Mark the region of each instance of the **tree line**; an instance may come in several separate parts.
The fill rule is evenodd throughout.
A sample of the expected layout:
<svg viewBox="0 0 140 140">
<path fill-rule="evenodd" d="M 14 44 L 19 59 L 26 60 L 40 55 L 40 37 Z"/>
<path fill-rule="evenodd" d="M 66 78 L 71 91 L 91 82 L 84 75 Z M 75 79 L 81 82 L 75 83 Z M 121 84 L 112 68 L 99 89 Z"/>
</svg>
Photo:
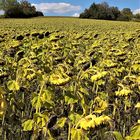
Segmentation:
<svg viewBox="0 0 140 140">
<path fill-rule="evenodd" d="M 133 14 L 130 8 L 124 8 L 120 11 L 118 8 L 118 7 L 111 6 L 113 7 L 111 7 L 105 2 L 101 3 L 98 4 L 94 3 L 87 9 L 85 9 L 83 13 L 81 13 L 79 17 L 81 18 L 96 19 L 111 20 L 116 20 L 129 21 L 133 19 L 135 19 L 136 21 L 136 19 L 140 20 L 140 14 L 133 15 Z"/>
<path fill-rule="evenodd" d="M 31 3 L 27 2 L 29 1 L 24 0 L 20 1 L 14 0 L 0 0 L 0 10 L 3 10 L 4 12 L 4 17 L 9 18 L 28 18 L 32 17 L 43 16 L 43 13 L 39 11 L 36 11 L 36 10 L 35 6 L 32 6 Z"/>
</svg>

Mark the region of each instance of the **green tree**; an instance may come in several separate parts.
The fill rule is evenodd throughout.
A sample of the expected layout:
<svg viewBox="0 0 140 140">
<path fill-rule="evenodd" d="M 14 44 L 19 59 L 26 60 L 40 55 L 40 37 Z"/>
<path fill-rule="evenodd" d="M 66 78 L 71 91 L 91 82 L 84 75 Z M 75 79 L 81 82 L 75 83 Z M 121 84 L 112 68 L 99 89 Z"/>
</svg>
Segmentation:
<svg viewBox="0 0 140 140">
<path fill-rule="evenodd" d="M 140 19 L 140 13 L 138 13 L 135 15 L 133 16 L 137 19 Z"/>
<path fill-rule="evenodd" d="M 122 17 L 127 20 L 131 20 L 133 16 L 133 14 L 130 8 L 124 8 L 121 12 Z"/>
<path fill-rule="evenodd" d="M 12 7 L 17 5 L 18 4 L 17 0 L 0 0 L 0 9 L 6 11 Z"/>
<path fill-rule="evenodd" d="M 85 10 L 84 12 L 80 14 L 80 18 L 84 18 L 99 19 L 112 20 L 116 20 L 120 14 L 120 12 L 117 7 L 109 7 L 109 6 L 106 2 L 102 2 L 104 3 L 98 4 L 93 3 L 89 8 L 90 9 L 85 9 Z"/>
<path fill-rule="evenodd" d="M 95 3 L 91 4 L 91 6 L 87 9 L 85 9 L 83 13 L 80 14 L 80 18 L 84 18 L 97 19 L 112 20 L 123 20 L 128 21 L 132 19 L 133 15 L 130 8 L 125 8 L 121 11 L 117 8 L 119 7 L 111 7 L 105 2 L 97 4 Z"/>
<path fill-rule="evenodd" d="M 5 17 L 14 18 L 26 18 L 30 17 L 43 16 L 43 13 L 38 11 L 37 12 L 35 6 L 32 6 L 31 3 L 30 4 L 27 0 L 23 0 L 19 2 L 16 0 L 0 0 L 0 9 L 4 11 L 5 13 Z"/>
<path fill-rule="evenodd" d="M 22 10 L 24 15 L 27 17 L 29 16 L 30 17 L 34 16 L 36 14 L 36 10 L 35 6 L 32 6 L 28 1 L 24 0 L 22 2 L 21 0 L 20 6 Z"/>
<path fill-rule="evenodd" d="M 21 13 L 20 5 L 18 1 L 16 0 L 1 0 L 0 3 L 0 9 L 4 11 L 5 13 L 5 17 L 16 17 L 20 15 Z"/>
<path fill-rule="evenodd" d="M 133 15 L 133 20 L 138 21 L 140 21 L 140 13 L 136 13 L 138 14 Z"/>
<path fill-rule="evenodd" d="M 119 7 L 110 7 L 110 9 L 112 13 L 112 19 L 115 20 L 119 17 L 121 13 L 118 8 Z"/>
<path fill-rule="evenodd" d="M 90 16 L 89 10 L 87 9 L 85 9 L 83 13 L 81 13 L 79 17 L 82 18 L 89 18 Z"/>
<path fill-rule="evenodd" d="M 98 19 L 98 8 L 96 4 L 94 3 L 93 3 L 88 10 L 89 10 L 89 14 L 90 18 L 97 19 Z"/>
</svg>

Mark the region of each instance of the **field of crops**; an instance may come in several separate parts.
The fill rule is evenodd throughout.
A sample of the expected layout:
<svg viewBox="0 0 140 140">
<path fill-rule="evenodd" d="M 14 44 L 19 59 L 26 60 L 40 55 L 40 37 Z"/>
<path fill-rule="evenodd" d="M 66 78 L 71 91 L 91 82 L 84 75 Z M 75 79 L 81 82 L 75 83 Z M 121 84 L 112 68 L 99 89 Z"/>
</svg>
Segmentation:
<svg viewBox="0 0 140 140">
<path fill-rule="evenodd" d="M 0 140 L 105 140 L 140 140 L 140 23 L 134 22 L 122 22 L 108 21 L 90 20 L 74 18 L 36 18 L 32 19 L 0 19 L 0 126 Z"/>
</svg>

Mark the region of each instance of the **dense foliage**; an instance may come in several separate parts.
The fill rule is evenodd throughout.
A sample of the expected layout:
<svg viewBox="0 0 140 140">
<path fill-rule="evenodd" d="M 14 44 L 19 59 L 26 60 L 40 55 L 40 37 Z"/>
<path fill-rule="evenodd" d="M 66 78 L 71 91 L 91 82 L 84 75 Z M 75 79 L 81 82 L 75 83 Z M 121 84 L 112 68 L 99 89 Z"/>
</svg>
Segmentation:
<svg viewBox="0 0 140 140">
<path fill-rule="evenodd" d="M 5 14 L 5 17 L 8 18 L 27 18 L 32 17 L 43 16 L 43 13 L 39 11 L 36 11 L 36 10 L 35 6 L 32 6 L 28 1 L 24 0 L 23 0 L 19 2 L 16 0 L 2 0 L 0 3 L 0 9 L 4 10 Z"/>
<path fill-rule="evenodd" d="M 93 3 L 87 10 L 86 8 L 84 12 L 80 14 L 80 18 L 98 19 L 111 20 L 121 20 L 128 21 L 133 19 L 133 17 L 138 18 L 134 15 L 133 14 L 130 8 L 125 8 L 120 11 L 118 8 L 119 7 L 111 7 L 105 2 L 100 4 Z"/>
<path fill-rule="evenodd" d="M 140 21 L 140 13 L 134 15 L 134 20 L 139 21 Z"/>
<path fill-rule="evenodd" d="M 3 140 L 105 140 L 140 140 L 140 51 L 140 24 L 135 22 L 121 22 L 109 21 L 89 20 L 66 18 L 34 18 L 32 19 L 1 19 L 0 22 L 0 83 L 0 123 L 2 127 L 0 127 L 0 139 Z"/>
</svg>

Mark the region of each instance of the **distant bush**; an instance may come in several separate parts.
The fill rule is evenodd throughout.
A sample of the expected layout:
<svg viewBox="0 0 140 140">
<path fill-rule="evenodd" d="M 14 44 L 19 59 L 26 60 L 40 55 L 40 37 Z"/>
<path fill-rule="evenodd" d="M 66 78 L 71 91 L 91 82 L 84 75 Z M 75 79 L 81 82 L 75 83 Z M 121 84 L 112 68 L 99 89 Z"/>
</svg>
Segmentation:
<svg viewBox="0 0 140 140">
<path fill-rule="evenodd" d="M 0 15 L 0 18 L 4 18 L 4 15 Z"/>
<path fill-rule="evenodd" d="M 134 16 L 135 19 L 140 20 L 140 13 L 136 14 Z"/>
<path fill-rule="evenodd" d="M 36 17 L 40 16 L 44 16 L 42 12 L 38 11 L 36 11 L 36 15 L 35 13 Z"/>
<path fill-rule="evenodd" d="M 115 20 L 122 21 L 129 21 L 129 18 L 127 16 L 121 15 Z"/>
</svg>

